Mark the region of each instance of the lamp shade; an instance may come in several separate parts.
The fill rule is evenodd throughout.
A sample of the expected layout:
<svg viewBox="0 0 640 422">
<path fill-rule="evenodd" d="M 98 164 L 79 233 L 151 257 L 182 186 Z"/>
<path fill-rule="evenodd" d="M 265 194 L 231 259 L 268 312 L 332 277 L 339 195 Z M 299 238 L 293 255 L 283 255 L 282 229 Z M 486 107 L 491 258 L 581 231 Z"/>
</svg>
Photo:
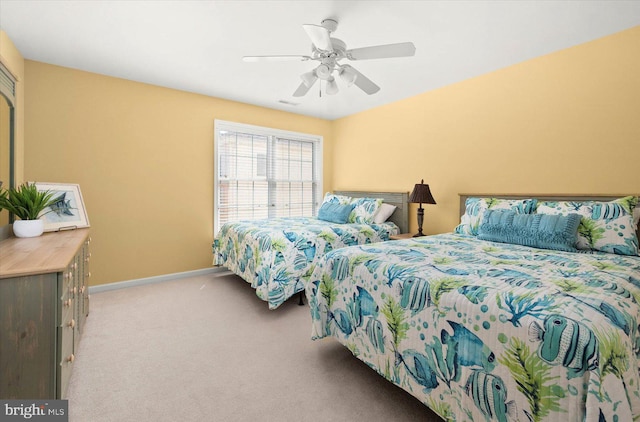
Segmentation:
<svg viewBox="0 0 640 422">
<path fill-rule="evenodd" d="M 432 195 L 428 184 L 424 184 L 424 180 L 421 180 L 421 183 L 415 185 L 413 190 L 409 198 L 409 202 L 413 203 L 428 204 L 436 204 L 436 202 Z"/>
<path fill-rule="evenodd" d="M 316 74 L 318 78 L 322 79 L 327 80 L 331 77 L 331 74 L 333 70 L 333 67 L 327 66 L 329 65 L 323 63 L 318 66 L 315 70 L 315 74 Z"/>
</svg>

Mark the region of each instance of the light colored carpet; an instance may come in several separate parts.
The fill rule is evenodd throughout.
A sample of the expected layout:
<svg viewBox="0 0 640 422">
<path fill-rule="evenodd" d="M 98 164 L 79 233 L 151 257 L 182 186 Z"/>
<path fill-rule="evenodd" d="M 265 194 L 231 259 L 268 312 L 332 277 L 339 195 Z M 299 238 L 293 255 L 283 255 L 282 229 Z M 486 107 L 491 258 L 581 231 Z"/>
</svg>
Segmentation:
<svg viewBox="0 0 640 422">
<path fill-rule="evenodd" d="M 269 311 L 266 302 L 261 301 L 247 283 L 228 273 L 222 276 L 214 274 L 105 292 L 91 295 L 90 311 L 75 362 L 68 392 L 70 422 L 224 421 L 441 421 L 438 417 L 412 396 L 385 380 L 333 339 L 310 340 L 311 325 L 308 305 L 298 307 L 296 298 L 290 300 L 274 311 Z"/>
</svg>

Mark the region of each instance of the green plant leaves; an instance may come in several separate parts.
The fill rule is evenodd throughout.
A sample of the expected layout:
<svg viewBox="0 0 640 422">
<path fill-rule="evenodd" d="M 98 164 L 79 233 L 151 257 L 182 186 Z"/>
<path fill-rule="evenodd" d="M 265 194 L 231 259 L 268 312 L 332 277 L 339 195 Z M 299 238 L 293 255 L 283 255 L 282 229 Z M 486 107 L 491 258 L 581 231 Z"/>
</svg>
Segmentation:
<svg viewBox="0 0 640 422">
<path fill-rule="evenodd" d="M 553 381 L 560 377 L 551 375 L 551 366 L 542 360 L 533 352 L 525 342 L 514 337 L 509 344 L 509 348 L 499 360 L 500 363 L 508 367 L 521 393 L 523 393 L 529 403 L 531 419 L 535 422 L 542 420 L 551 412 L 558 412 L 565 411 L 560 406 L 559 401 L 565 394 L 565 390 Z"/>
<path fill-rule="evenodd" d="M 385 301 L 382 312 L 386 318 L 388 328 L 392 335 L 392 342 L 396 351 L 398 350 L 398 347 L 401 340 L 407 338 L 407 333 L 409 329 L 409 325 L 406 321 L 406 317 L 404 309 L 389 295 Z"/>
<path fill-rule="evenodd" d="M 47 191 L 38 191 L 35 184 L 26 183 L 16 187 L 0 192 L 0 209 L 6 209 L 20 219 L 25 220 L 35 220 L 39 218 L 45 209 L 55 202 L 53 198 L 54 193 Z"/>
<path fill-rule="evenodd" d="M 335 300 L 337 296 L 337 291 L 335 287 L 334 281 L 328 274 L 323 274 L 319 287 L 322 296 L 325 300 L 328 308 L 330 309 Z"/>
<path fill-rule="evenodd" d="M 595 221 L 587 218 L 582 218 L 580 224 L 578 228 L 578 233 L 585 237 L 588 241 L 590 246 L 593 248 L 597 241 L 604 238 L 604 228 L 597 226 Z"/>
</svg>

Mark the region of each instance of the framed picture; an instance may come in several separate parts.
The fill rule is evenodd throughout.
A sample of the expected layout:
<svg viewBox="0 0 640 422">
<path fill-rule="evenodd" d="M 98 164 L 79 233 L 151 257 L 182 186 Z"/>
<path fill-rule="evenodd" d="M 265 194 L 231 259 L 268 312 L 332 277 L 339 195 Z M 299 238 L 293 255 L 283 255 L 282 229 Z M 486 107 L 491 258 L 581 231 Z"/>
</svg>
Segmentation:
<svg viewBox="0 0 640 422">
<path fill-rule="evenodd" d="M 55 201 L 50 207 L 46 208 L 41 218 L 44 222 L 44 231 L 56 231 L 69 229 L 89 227 L 89 223 L 79 185 L 77 184 L 69 184 L 49 183 L 35 182 L 38 191 L 48 191 L 52 193 Z"/>
</svg>

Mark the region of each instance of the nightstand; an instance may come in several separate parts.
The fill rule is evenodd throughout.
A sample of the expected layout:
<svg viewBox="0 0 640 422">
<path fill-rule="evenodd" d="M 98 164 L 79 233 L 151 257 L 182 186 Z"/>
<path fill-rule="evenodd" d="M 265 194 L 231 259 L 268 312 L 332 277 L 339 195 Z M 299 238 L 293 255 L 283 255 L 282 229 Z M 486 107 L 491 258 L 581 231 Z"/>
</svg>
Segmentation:
<svg viewBox="0 0 640 422">
<path fill-rule="evenodd" d="M 401 233 L 403 234 L 392 235 L 390 236 L 390 240 L 398 240 L 414 238 L 412 233 Z"/>
</svg>

